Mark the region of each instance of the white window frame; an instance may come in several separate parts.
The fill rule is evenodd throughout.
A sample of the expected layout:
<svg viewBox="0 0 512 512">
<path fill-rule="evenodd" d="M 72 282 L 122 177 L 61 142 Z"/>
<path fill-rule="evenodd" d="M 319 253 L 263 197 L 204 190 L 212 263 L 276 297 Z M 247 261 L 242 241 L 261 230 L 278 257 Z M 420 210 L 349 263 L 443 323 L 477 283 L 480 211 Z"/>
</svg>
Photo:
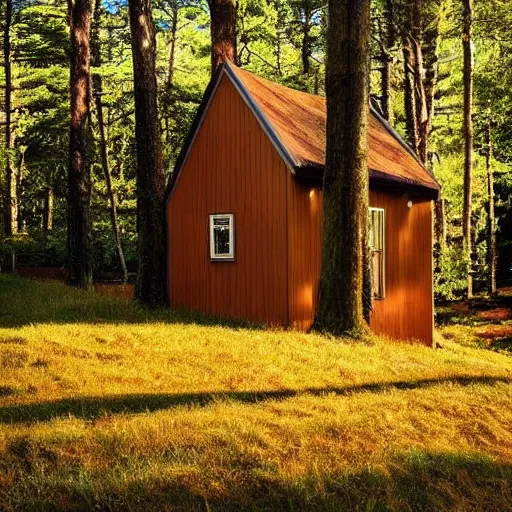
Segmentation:
<svg viewBox="0 0 512 512">
<path fill-rule="evenodd" d="M 234 233 L 235 227 L 234 214 L 230 213 L 225 213 L 221 214 L 209 214 L 209 235 L 210 257 L 210 261 L 234 261 L 235 257 L 235 238 Z M 223 254 L 216 254 L 215 250 L 214 235 L 214 221 L 217 219 L 227 219 L 229 220 L 229 253 Z"/>
<path fill-rule="evenodd" d="M 384 208 L 374 207 L 369 207 L 369 213 L 373 211 L 382 212 L 382 277 L 382 293 L 379 297 L 373 294 L 373 283 L 372 286 L 372 300 L 384 300 L 386 296 L 386 270 L 385 272 L 386 264 L 386 213 Z M 373 248 L 370 247 L 370 260 L 373 261 Z M 369 227 L 371 230 L 371 220 L 369 223 Z M 373 279 L 373 271 L 371 274 Z"/>
</svg>

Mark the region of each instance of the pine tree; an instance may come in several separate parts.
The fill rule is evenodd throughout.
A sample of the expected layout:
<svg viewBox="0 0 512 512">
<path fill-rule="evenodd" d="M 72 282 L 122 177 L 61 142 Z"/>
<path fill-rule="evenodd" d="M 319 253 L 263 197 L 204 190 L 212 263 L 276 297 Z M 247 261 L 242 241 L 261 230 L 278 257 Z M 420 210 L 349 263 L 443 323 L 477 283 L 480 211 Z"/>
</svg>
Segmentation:
<svg viewBox="0 0 512 512">
<path fill-rule="evenodd" d="M 237 6 L 235 0 L 208 0 L 210 10 L 211 50 L 211 56 L 212 60 L 211 73 L 213 78 L 218 68 L 227 60 L 236 64 L 236 26 Z"/>
<path fill-rule="evenodd" d="M 129 7 L 134 77 L 136 135 L 137 176 L 138 270 L 135 294 L 138 301 L 149 306 L 157 306 L 165 303 L 165 270 L 166 260 L 164 218 L 164 191 L 165 187 L 162 160 L 162 154 L 157 103 L 157 85 L 155 64 L 156 50 L 155 29 L 152 17 L 151 0 L 129 0 Z"/>
<path fill-rule="evenodd" d="M 90 233 L 90 205 L 91 187 L 89 146 L 90 142 L 89 124 L 90 114 L 90 50 L 91 4 L 90 0 L 68 0 L 71 42 L 70 65 L 71 114 L 69 148 L 68 193 L 68 269 L 67 280 L 69 284 L 86 289 L 91 289 L 93 285 L 92 278 L 92 263 Z"/>
<path fill-rule="evenodd" d="M 463 212 L 463 243 L 465 256 L 468 264 L 468 274 L 467 278 L 468 284 L 467 291 L 468 297 L 472 297 L 473 291 L 472 266 L 472 249 L 471 226 L 472 202 L 473 158 L 473 122 L 472 118 L 473 108 L 473 76 L 472 21 L 473 14 L 472 7 L 472 0 L 463 0 L 463 32 L 462 36 L 463 48 L 463 69 L 464 91 L 464 189 Z"/>
<path fill-rule="evenodd" d="M 367 251 L 367 227 L 369 196 L 368 152 L 367 141 L 369 73 L 370 0 L 330 0 L 327 45 L 326 87 L 327 99 L 326 162 L 324 177 L 324 218 L 321 278 L 316 326 L 319 330 L 338 335 L 347 332 L 359 335 L 368 329 L 364 313 L 364 297 Z"/>
</svg>

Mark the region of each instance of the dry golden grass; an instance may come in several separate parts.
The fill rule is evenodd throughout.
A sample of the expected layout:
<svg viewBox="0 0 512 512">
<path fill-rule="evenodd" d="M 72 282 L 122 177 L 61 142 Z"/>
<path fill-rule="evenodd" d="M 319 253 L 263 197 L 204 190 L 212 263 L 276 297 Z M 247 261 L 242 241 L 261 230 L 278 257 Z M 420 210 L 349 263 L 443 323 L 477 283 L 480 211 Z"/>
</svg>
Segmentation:
<svg viewBox="0 0 512 512">
<path fill-rule="evenodd" d="M 63 286 L 0 276 L 0 355 L 0 510 L 460 510 L 512 510 L 512 358 L 503 354 L 444 341 L 442 351 L 375 340 L 370 345 L 330 339 L 318 335 L 236 326 L 209 325 L 208 319 L 164 311 L 149 313 L 125 302 L 71 290 Z"/>
</svg>

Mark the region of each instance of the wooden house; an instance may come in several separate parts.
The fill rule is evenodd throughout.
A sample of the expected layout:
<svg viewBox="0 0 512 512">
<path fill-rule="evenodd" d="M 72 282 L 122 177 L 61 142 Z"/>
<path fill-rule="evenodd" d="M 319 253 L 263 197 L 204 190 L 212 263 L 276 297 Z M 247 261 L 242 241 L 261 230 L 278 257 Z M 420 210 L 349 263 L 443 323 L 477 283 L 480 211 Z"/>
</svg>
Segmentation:
<svg viewBox="0 0 512 512">
<path fill-rule="evenodd" d="M 293 90 L 256 76 L 230 64 L 224 64 L 206 92 L 169 184 L 167 193 L 168 259 L 168 291 L 171 306 L 224 316 L 307 330 L 314 321 L 321 262 L 322 206 L 322 178 L 325 156 L 325 98 Z M 372 109 L 369 121 L 369 165 L 373 292 L 371 327 L 374 332 L 403 340 L 417 340 L 432 345 L 433 319 L 432 248 L 432 202 L 440 188 L 434 177 L 418 160 L 396 132 Z"/>
</svg>

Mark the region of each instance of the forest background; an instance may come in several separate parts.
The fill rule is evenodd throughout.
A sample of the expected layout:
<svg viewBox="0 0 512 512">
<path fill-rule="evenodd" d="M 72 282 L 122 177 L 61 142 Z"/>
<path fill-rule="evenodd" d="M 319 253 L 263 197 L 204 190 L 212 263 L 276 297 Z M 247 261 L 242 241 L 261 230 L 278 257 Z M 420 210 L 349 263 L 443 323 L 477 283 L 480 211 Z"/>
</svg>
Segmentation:
<svg viewBox="0 0 512 512">
<path fill-rule="evenodd" d="M 510 285 L 512 277 L 512 97 L 512 8 L 506 0 L 474 1 L 471 48 L 474 67 L 474 167 L 471 220 L 473 247 L 471 262 L 464 257 L 462 232 L 464 169 L 463 74 L 464 2 L 460 0 L 373 0 L 372 7 L 371 101 L 416 151 L 442 184 L 442 200 L 437 203 L 435 292 L 438 299 L 453 299 L 466 293 L 468 269 L 473 274 L 475 292 L 487 290 L 492 259 L 489 255 L 490 234 L 497 237 L 497 285 Z M 10 196 L 11 222 L 3 215 L 1 251 L 7 256 L 14 249 L 21 263 L 62 266 L 66 263 L 67 180 L 69 141 L 69 63 L 70 43 L 67 4 L 53 0 L 4 0 L 1 5 L 3 64 L 0 68 L 0 123 L 3 129 L 9 123 L 9 138 L 0 148 L 1 187 L 4 199 Z M 96 0 L 91 34 L 92 88 L 90 129 L 92 194 L 91 203 L 94 274 L 97 279 L 125 279 L 137 270 L 135 177 L 136 171 L 133 70 L 128 9 L 125 1 Z M 238 0 L 236 64 L 267 78 L 310 93 L 324 94 L 326 2 L 315 0 Z M 159 111 L 166 178 L 170 174 L 211 75 L 210 13 L 206 0 L 157 0 L 152 7 L 157 33 L 157 72 Z M 10 120 L 6 114 L 6 94 L 10 94 Z M 6 48 L 9 54 L 10 77 L 6 76 Z M 489 215 L 489 202 L 495 202 L 495 215 Z"/>
</svg>

